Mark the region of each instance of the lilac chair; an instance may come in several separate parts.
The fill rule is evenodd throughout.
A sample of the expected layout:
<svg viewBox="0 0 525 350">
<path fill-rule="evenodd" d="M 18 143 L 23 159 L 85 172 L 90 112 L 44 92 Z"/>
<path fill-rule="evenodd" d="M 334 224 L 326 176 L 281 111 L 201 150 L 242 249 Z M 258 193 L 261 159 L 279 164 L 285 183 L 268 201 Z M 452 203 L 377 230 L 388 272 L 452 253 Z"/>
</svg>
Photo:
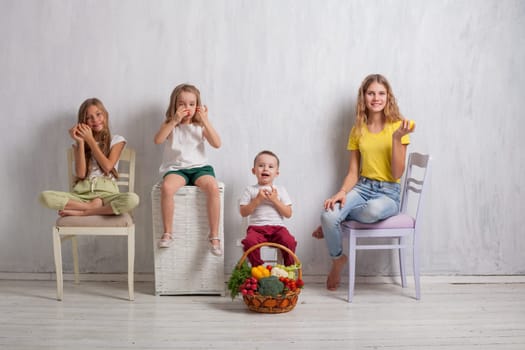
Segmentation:
<svg viewBox="0 0 525 350">
<path fill-rule="evenodd" d="M 409 153 L 406 172 L 402 188 L 400 213 L 392 217 L 373 224 L 365 224 L 354 221 L 346 221 L 341 224 L 343 234 L 348 235 L 349 253 L 349 273 L 348 302 L 352 302 L 354 290 L 355 278 L 356 250 L 370 250 L 397 249 L 399 254 L 400 273 L 402 288 L 406 287 L 405 253 L 407 248 L 411 247 L 413 251 L 413 270 L 415 283 L 416 299 L 420 300 L 420 286 L 418 245 L 421 225 L 423 197 L 426 191 L 426 181 L 430 172 L 431 156 L 418 153 Z M 358 244 L 358 238 L 367 238 L 366 244 Z M 391 243 L 384 243 L 385 238 L 392 238 Z M 415 215 L 411 216 L 408 210 L 413 208 Z M 381 242 L 377 244 L 371 244 L 378 238 Z"/>
</svg>

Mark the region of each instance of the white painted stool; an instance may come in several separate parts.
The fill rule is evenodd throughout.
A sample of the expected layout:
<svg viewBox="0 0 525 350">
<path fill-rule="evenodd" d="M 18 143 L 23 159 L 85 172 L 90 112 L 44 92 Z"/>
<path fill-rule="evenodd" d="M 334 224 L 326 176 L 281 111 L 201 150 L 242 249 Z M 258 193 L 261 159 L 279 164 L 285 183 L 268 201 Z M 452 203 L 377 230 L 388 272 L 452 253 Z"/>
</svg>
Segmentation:
<svg viewBox="0 0 525 350">
<path fill-rule="evenodd" d="M 151 194 L 152 203 L 153 239 L 155 283 L 155 295 L 189 295 L 193 294 L 212 295 L 225 295 L 224 265 L 224 249 L 222 256 L 218 257 L 211 254 L 208 239 L 209 229 L 206 205 L 206 196 L 197 186 L 184 186 L 174 195 L 175 209 L 173 224 L 173 244 L 168 248 L 158 248 L 158 242 L 163 233 L 162 217 L 160 202 L 160 182 L 153 186 Z M 220 201 L 220 213 L 219 236 L 222 245 L 224 241 L 223 222 L 224 192 L 224 184 L 219 181 Z"/>
</svg>

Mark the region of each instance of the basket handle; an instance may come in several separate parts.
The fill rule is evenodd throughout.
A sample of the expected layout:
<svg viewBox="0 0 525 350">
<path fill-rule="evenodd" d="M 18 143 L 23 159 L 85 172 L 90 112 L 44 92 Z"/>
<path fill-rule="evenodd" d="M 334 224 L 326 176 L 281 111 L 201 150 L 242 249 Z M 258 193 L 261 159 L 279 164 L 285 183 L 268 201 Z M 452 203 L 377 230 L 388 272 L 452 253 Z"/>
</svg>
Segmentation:
<svg viewBox="0 0 525 350">
<path fill-rule="evenodd" d="M 264 246 L 269 246 L 273 247 L 278 248 L 286 252 L 292 256 L 294 260 L 297 265 L 301 266 L 301 262 L 294 252 L 285 246 L 277 243 L 269 242 L 262 242 L 251 247 L 247 250 L 244 253 L 237 264 L 237 268 L 240 268 L 244 261 L 250 253 L 254 250 Z M 302 267 L 298 268 L 298 279 L 302 279 Z"/>
</svg>

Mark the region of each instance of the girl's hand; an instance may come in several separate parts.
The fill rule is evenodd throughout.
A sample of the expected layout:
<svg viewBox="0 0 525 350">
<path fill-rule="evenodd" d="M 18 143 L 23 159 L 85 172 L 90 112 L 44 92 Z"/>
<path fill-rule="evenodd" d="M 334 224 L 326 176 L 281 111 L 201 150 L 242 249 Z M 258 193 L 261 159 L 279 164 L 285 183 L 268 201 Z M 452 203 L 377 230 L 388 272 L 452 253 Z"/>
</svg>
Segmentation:
<svg viewBox="0 0 525 350">
<path fill-rule="evenodd" d="M 168 124 L 169 122 L 173 122 L 176 125 L 180 124 L 185 118 L 191 117 L 191 112 L 190 110 L 186 108 L 181 106 L 176 111 L 175 115 L 171 118 L 167 120 Z"/>
<path fill-rule="evenodd" d="M 77 125 L 77 133 L 80 138 L 84 141 L 89 144 L 91 144 L 95 141 L 93 136 L 92 129 L 86 124 L 82 124 L 82 123 Z"/>
<path fill-rule="evenodd" d="M 196 109 L 195 119 L 197 123 L 203 124 L 208 122 L 208 110 L 207 106 L 201 105 L 203 106 L 197 106 Z"/>
<path fill-rule="evenodd" d="M 415 125 L 414 121 L 403 119 L 398 129 L 394 132 L 393 136 L 400 138 L 414 131 L 415 129 Z"/>
<path fill-rule="evenodd" d="M 324 209 L 327 210 L 333 210 L 336 204 L 337 203 L 341 203 L 341 206 L 344 206 L 346 199 L 346 193 L 345 193 L 341 190 L 335 194 L 330 198 L 324 201 Z"/>
<path fill-rule="evenodd" d="M 84 141 L 81 137 L 78 130 L 79 124 L 78 124 L 69 129 L 69 131 L 70 137 L 77 142 L 77 144 L 81 143 Z"/>
</svg>

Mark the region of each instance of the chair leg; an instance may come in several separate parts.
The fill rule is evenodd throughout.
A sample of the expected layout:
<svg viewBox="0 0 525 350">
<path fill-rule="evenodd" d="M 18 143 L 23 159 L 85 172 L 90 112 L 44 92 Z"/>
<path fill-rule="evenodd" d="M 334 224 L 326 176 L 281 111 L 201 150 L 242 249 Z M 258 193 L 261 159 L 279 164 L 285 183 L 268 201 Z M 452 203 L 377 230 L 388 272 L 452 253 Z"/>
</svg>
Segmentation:
<svg viewBox="0 0 525 350">
<path fill-rule="evenodd" d="M 419 255 L 418 242 L 416 238 L 417 234 L 415 232 L 414 236 L 413 247 L 413 268 L 415 287 L 416 295 L 416 299 L 420 301 L 420 282 L 419 261 Z"/>
<path fill-rule="evenodd" d="M 71 238 L 72 246 L 73 263 L 74 271 L 74 281 L 77 285 L 78 284 L 80 283 L 79 276 L 79 267 L 78 246 L 78 242 L 76 236 L 72 236 Z"/>
<path fill-rule="evenodd" d="M 402 288 L 406 288 L 407 284 L 406 275 L 406 266 L 405 262 L 406 248 L 400 248 L 398 249 L 399 259 L 400 268 L 401 284 Z M 406 238 L 404 237 L 399 237 L 399 244 L 403 246 L 405 246 Z"/>
<path fill-rule="evenodd" d="M 348 270 L 349 268 L 348 302 L 352 302 L 354 292 L 355 278 L 355 273 L 356 251 L 356 238 L 352 233 L 350 230 L 349 239 L 349 265 Z"/>
<path fill-rule="evenodd" d="M 56 275 L 57 289 L 57 300 L 61 301 L 63 298 L 63 277 L 62 264 L 61 243 L 61 239 L 57 227 L 53 227 L 53 244 L 54 258 Z"/>
<path fill-rule="evenodd" d="M 129 300 L 132 301 L 134 300 L 134 267 L 135 245 L 135 233 L 134 228 L 131 228 L 131 232 L 128 235 L 128 284 Z"/>
</svg>

